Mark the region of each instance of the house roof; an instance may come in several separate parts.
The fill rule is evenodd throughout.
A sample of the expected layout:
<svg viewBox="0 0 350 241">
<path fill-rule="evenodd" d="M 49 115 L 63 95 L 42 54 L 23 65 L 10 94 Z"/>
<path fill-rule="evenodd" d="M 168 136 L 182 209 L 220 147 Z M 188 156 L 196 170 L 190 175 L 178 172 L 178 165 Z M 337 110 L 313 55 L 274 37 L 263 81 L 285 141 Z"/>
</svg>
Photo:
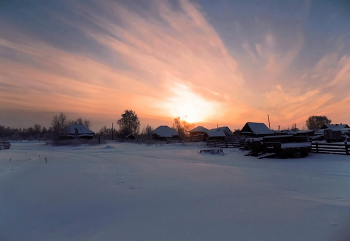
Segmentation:
<svg viewBox="0 0 350 241">
<path fill-rule="evenodd" d="M 208 129 L 202 126 L 198 126 L 193 129 L 188 132 L 207 132 L 208 130 Z"/>
<path fill-rule="evenodd" d="M 69 126 L 62 132 L 65 134 L 75 135 L 78 134 L 78 135 L 87 134 L 94 135 L 95 133 L 83 125 L 75 124 Z"/>
<path fill-rule="evenodd" d="M 209 130 L 205 132 L 207 133 L 209 137 L 224 137 L 226 136 L 224 132 L 221 130 Z"/>
<path fill-rule="evenodd" d="M 222 127 L 221 127 L 210 129 L 213 130 L 220 130 L 224 132 L 226 136 L 232 136 L 233 134 L 231 130 L 226 126 Z"/>
<path fill-rule="evenodd" d="M 271 130 L 263 123 L 247 122 L 243 128 L 242 127 L 241 134 L 248 133 L 259 135 L 267 135 L 275 133 Z"/>
<path fill-rule="evenodd" d="M 350 127 L 346 124 L 325 124 L 320 128 L 323 129 L 339 129 L 348 128 Z"/>
<path fill-rule="evenodd" d="M 158 127 L 152 131 L 152 134 L 155 134 L 159 136 L 160 137 L 169 137 L 178 136 L 179 134 L 173 129 L 167 126 L 160 126 Z"/>
</svg>

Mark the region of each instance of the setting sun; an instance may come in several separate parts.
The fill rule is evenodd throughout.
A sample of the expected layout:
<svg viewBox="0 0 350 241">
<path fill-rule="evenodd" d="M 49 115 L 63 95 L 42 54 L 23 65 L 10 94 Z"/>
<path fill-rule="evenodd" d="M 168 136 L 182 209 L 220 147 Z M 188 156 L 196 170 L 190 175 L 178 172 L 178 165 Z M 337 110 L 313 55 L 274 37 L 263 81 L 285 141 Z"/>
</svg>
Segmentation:
<svg viewBox="0 0 350 241">
<path fill-rule="evenodd" d="M 169 115 L 173 117 L 179 117 L 183 120 L 188 121 L 186 122 L 193 123 L 207 121 L 210 117 L 214 115 L 214 111 L 216 103 L 211 102 L 196 94 L 188 87 L 182 84 L 174 82 L 174 88 L 170 89 L 173 95 L 164 106 L 169 110 Z"/>
</svg>

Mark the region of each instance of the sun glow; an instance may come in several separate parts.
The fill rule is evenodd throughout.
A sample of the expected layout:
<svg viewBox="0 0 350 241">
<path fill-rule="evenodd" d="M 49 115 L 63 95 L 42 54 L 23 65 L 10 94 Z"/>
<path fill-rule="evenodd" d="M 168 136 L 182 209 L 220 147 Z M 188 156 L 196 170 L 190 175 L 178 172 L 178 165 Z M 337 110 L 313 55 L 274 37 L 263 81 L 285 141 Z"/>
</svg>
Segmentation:
<svg viewBox="0 0 350 241">
<path fill-rule="evenodd" d="M 174 88 L 171 89 L 171 91 L 175 96 L 171 97 L 165 107 L 169 110 L 169 114 L 174 117 L 179 117 L 184 120 L 190 123 L 202 122 L 207 120 L 214 115 L 214 109 L 217 104 L 206 100 L 202 97 L 193 93 L 191 89 L 184 85 L 174 82 Z"/>
</svg>

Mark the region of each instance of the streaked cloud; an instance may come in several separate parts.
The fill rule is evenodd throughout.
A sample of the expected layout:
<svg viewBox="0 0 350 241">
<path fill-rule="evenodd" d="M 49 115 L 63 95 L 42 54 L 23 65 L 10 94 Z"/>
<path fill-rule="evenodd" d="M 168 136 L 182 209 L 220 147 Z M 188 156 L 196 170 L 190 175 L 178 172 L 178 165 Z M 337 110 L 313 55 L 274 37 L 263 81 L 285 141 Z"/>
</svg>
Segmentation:
<svg viewBox="0 0 350 241">
<path fill-rule="evenodd" d="M 175 1 L 157 1 L 143 2 L 147 8 L 126 2 L 110 1 L 65 1 L 61 3 L 65 10 L 65 14 L 50 8 L 51 18 L 76 34 L 73 45 L 68 47 L 69 41 L 59 44 L 39 36 L 17 24 L 10 28 L 2 21 L 0 29 L 0 102 L 2 109 L 81 113 L 96 118 L 117 119 L 124 109 L 133 109 L 143 118 L 159 123 L 168 121 L 177 116 L 199 123 L 215 124 L 219 123 L 239 128 L 247 121 L 266 121 L 266 115 L 270 115 L 277 125 L 290 125 L 296 122 L 301 127 L 310 114 L 334 115 L 334 121 L 350 117 L 339 110 L 350 102 L 345 90 L 349 88 L 350 66 L 349 54 L 342 52 L 349 47 L 345 40 L 334 39 L 335 48 L 325 49 L 310 61 L 311 57 L 305 54 L 311 38 L 308 34 L 307 23 L 310 18 L 311 1 L 302 1 L 294 6 L 298 14 L 294 16 L 273 13 L 269 16 L 257 13 L 249 19 L 234 19 L 229 33 L 220 29 L 208 10 L 194 1 L 183 0 Z"/>
</svg>

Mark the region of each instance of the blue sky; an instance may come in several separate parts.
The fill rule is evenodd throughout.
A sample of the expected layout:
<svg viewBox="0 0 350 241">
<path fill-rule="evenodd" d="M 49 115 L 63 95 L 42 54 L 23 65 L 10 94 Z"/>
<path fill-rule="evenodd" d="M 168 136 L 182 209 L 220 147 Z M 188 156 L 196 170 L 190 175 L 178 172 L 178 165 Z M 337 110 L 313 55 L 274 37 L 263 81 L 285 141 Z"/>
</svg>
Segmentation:
<svg viewBox="0 0 350 241">
<path fill-rule="evenodd" d="M 0 65 L 4 68 L 0 68 L 0 125 L 16 127 L 29 127 L 36 123 L 49 127 L 52 115 L 65 111 L 71 119 L 79 117 L 91 119 L 94 131 L 117 120 L 125 109 L 133 109 L 139 115 L 142 125 L 150 124 L 155 127 L 160 124 L 172 125 L 172 118 L 179 116 L 187 121 L 208 126 L 226 125 L 233 129 L 242 127 L 247 121 L 266 122 L 269 114 L 274 128 L 292 126 L 295 122 L 300 129 L 310 115 L 326 115 L 335 122 L 347 123 L 350 117 L 349 110 L 350 99 L 348 92 L 350 85 L 350 1 L 229 1 L 225 0 L 211 1 L 207 0 L 137 1 L 14 1 L 0 2 Z"/>
</svg>

